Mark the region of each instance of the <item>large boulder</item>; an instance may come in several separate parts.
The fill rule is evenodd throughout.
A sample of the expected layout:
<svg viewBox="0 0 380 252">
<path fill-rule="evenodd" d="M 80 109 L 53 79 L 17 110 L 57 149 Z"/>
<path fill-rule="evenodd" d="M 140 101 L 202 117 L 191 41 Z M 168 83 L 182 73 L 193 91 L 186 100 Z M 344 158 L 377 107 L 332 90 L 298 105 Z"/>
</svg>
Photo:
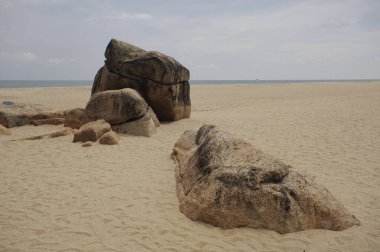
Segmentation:
<svg viewBox="0 0 380 252">
<path fill-rule="evenodd" d="M 357 219 L 347 211 L 347 209 L 332 196 L 329 191 L 306 176 L 298 173 L 290 166 L 264 153 L 243 140 L 234 137 L 228 133 L 220 130 L 214 126 L 204 125 L 198 130 L 190 130 L 185 132 L 175 144 L 172 156 L 176 164 L 176 179 L 177 195 L 179 199 L 181 212 L 192 220 L 203 221 L 224 228 L 232 228 L 244 226 L 274 230 L 280 233 L 285 233 L 311 229 L 319 229 L 342 230 L 359 223 Z"/>
<path fill-rule="evenodd" d="M 116 124 L 123 123 L 130 120 L 136 119 L 145 115 L 148 110 L 148 106 L 144 99 L 140 95 L 136 90 L 128 88 L 118 90 L 110 90 L 97 93 L 91 97 L 85 108 L 85 116 L 87 120 L 92 120 L 103 119 L 111 124 Z"/>
<path fill-rule="evenodd" d="M 111 127 L 109 123 L 102 119 L 99 120 L 90 122 L 85 124 L 80 127 L 79 131 L 74 134 L 74 137 L 73 142 L 85 142 L 90 141 L 95 142 L 105 133 L 111 131 Z"/>
<path fill-rule="evenodd" d="M 190 117 L 191 109 L 189 80 L 190 76 L 189 70 L 173 58 L 159 52 L 151 51 L 147 51 L 128 43 L 112 39 L 108 45 L 105 52 L 106 61 L 104 66 L 96 74 L 92 89 L 92 94 L 102 91 L 126 88 L 133 88 L 140 92 L 148 103 L 153 109 L 160 120 L 172 121 Z"/>
</svg>

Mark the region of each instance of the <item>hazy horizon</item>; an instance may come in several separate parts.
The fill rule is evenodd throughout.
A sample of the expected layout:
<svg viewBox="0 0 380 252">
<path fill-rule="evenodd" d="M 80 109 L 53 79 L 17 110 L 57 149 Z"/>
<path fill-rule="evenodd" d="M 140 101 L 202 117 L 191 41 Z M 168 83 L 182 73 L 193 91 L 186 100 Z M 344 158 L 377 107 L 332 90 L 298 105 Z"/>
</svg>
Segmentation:
<svg viewBox="0 0 380 252">
<path fill-rule="evenodd" d="M 188 81 L 197 81 L 195 82 L 204 81 L 380 81 L 380 78 L 373 78 L 353 79 L 335 79 L 329 78 L 331 79 L 191 79 Z M 94 79 L 0 79 L 0 81 L 52 81 L 56 81 L 54 82 L 61 81 L 67 82 L 74 81 L 94 81 Z"/>
<path fill-rule="evenodd" d="M 380 79 L 380 10 L 380 2 L 375 0 L 321 1 L 300 1 L 294 0 L 280 1 L 250 1 L 246 0 L 230 1 L 179 1 L 170 0 L 163 2 L 151 0 L 134 1 L 68 0 L 0 0 L 0 80 L 92 80 L 104 61 L 104 51 L 111 37 L 127 41 L 144 49 L 160 51 L 175 58 L 190 70 L 192 80 L 349 80 L 369 80 Z"/>
</svg>

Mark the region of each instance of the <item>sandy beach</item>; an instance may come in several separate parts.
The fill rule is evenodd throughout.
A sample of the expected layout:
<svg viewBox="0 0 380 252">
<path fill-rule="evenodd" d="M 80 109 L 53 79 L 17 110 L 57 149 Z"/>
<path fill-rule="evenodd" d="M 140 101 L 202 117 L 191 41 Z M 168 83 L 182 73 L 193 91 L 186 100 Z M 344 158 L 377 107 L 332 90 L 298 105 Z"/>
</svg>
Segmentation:
<svg viewBox="0 0 380 252">
<path fill-rule="evenodd" d="M 0 251 L 380 251 L 380 81 L 357 83 L 283 84 L 248 85 L 191 85 L 192 118 L 162 124 L 151 138 L 122 135 L 119 145 L 107 146 L 96 144 L 88 148 L 72 142 L 73 136 L 31 141 L 8 141 L 25 137 L 48 133 L 63 129 L 63 125 L 24 126 L 11 129 L 12 136 L 0 136 Z M 323 185 L 359 219 L 362 224 L 342 231 L 311 230 L 281 235 L 273 231 L 242 228 L 225 230 L 200 222 L 192 222 L 179 211 L 175 187 L 174 164 L 170 157 L 174 143 L 185 130 L 199 127 L 204 123 L 215 124 L 293 166 L 299 171 L 313 176 L 317 182 Z M 90 96 L 90 87 L 66 87 L 62 88 L 0 88 L 0 102 L 7 101 L 41 104 L 53 110 L 61 110 L 85 106 Z"/>
</svg>

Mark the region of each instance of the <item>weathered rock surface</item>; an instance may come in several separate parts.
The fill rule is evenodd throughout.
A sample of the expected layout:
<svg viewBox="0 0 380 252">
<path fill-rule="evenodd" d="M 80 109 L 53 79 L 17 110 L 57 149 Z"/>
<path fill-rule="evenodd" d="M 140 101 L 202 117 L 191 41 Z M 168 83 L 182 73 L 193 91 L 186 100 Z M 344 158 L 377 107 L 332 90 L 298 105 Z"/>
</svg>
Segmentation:
<svg viewBox="0 0 380 252">
<path fill-rule="evenodd" d="M 93 142 L 89 141 L 88 141 L 84 143 L 80 146 L 85 147 L 89 147 L 93 145 Z"/>
<path fill-rule="evenodd" d="M 113 145 L 118 144 L 118 142 L 119 136 L 113 131 L 109 131 L 101 136 L 99 140 L 99 143 L 105 145 Z"/>
<path fill-rule="evenodd" d="M 98 120 L 87 123 L 80 127 L 79 131 L 74 134 L 74 137 L 73 142 L 85 142 L 90 141 L 95 142 L 105 133 L 111 130 L 111 127 L 109 123 L 102 119 Z"/>
<path fill-rule="evenodd" d="M 47 134 L 35 136 L 28 137 L 20 139 L 17 139 L 17 141 L 21 140 L 36 140 L 52 138 L 60 137 L 70 135 L 74 133 L 76 131 L 72 129 L 66 129 L 64 130 L 63 130 Z M 14 141 L 16 141 L 15 139 Z"/>
<path fill-rule="evenodd" d="M 138 118 L 146 114 L 148 110 L 148 106 L 144 99 L 140 95 L 136 90 L 128 88 L 118 90 L 110 90 L 102 92 L 97 93 L 91 97 L 85 108 L 85 117 L 90 120 L 104 119 L 106 121 L 111 124 L 116 124 L 123 123 L 130 120 Z"/>
<path fill-rule="evenodd" d="M 11 135 L 11 131 L 5 127 L 1 124 L 0 125 L 0 136 L 3 135 Z"/>
<path fill-rule="evenodd" d="M 46 125 L 46 124 L 53 125 L 59 125 L 64 123 L 65 119 L 63 118 L 49 118 L 47 119 L 43 119 L 31 120 L 31 124 L 35 126 Z"/>
<path fill-rule="evenodd" d="M 19 103 L 15 103 L 13 102 L 5 103 L 4 102 L 0 104 L 0 124 L 1 124 L 7 128 L 10 128 L 18 126 L 22 126 L 28 124 L 30 124 L 29 116 L 27 115 L 34 115 L 38 113 L 42 113 L 44 108 L 42 105 L 37 104 Z"/>
<path fill-rule="evenodd" d="M 160 120 L 172 121 L 190 117 L 191 109 L 189 80 L 190 76 L 189 70 L 173 58 L 159 52 L 151 51 L 146 51 L 128 43 L 112 39 L 108 45 L 105 52 L 106 61 L 104 66 L 96 74 L 92 89 L 92 94 L 102 91 L 126 88 L 132 88 L 138 91 L 145 99 L 155 112 Z"/>
<path fill-rule="evenodd" d="M 153 121 L 156 127 L 160 127 L 160 122 L 157 117 L 155 113 L 152 109 L 153 108 L 149 107 L 147 113 L 146 113 Z"/>
<path fill-rule="evenodd" d="M 186 68 L 173 58 L 159 52 L 153 51 L 146 51 L 138 47 L 125 42 L 112 39 L 108 45 L 105 52 L 106 61 L 105 64 L 111 72 L 120 73 L 125 77 L 138 78 L 147 78 L 157 82 L 172 84 L 178 83 L 189 80 L 190 76 L 189 70 Z"/>
<path fill-rule="evenodd" d="M 0 124 L 8 128 L 9 128 L 31 124 L 37 125 L 48 124 L 59 124 L 63 123 L 64 113 L 62 112 L 50 112 L 44 111 L 44 106 L 36 104 L 17 103 L 13 103 L 13 102 L 8 105 L 0 104 Z"/>
<path fill-rule="evenodd" d="M 322 186 L 317 184 L 307 177 L 296 172 L 293 168 L 253 147 L 248 143 L 210 125 L 204 125 L 198 130 L 189 130 L 183 134 L 174 146 L 172 157 L 176 164 L 177 195 L 179 199 L 181 212 L 192 220 L 203 221 L 224 228 L 232 228 L 244 226 L 274 230 L 280 233 L 285 233 L 311 229 L 319 229 L 342 230 L 355 225 L 359 225 L 359 221 Z"/>
<path fill-rule="evenodd" d="M 65 111 L 65 114 L 64 127 L 68 127 L 76 129 L 78 129 L 84 124 L 87 122 L 84 116 L 85 112 L 85 110 L 81 108 L 76 108 L 72 109 Z"/>
<path fill-rule="evenodd" d="M 28 113 L 28 117 L 31 121 L 34 120 L 40 120 L 57 119 L 57 118 L 61 119 L 65 118 L 65 112 L 63 111 L 60 111 L 56 112 L 48 112 L 32 113 Z"/>
<path fill-rule="evenodd" d="M 25 114 L 20 114 L 15 112 L 9 111 L 4 111 L 0 110 L 0 124 L 1 124 L 7 128 L 10 128 L 30 124 L 30 121 L 27 115 Z"/>
<path fill-rule="evenodd" d="M 139 136 L 151 137 L 151 136 L 157 132 L 156 127 L 152 119 L 149 114 L 146 114 L 146 115 L 139 119 L 121 124 L 115 125 L 112 126 L 112 130 L 119 133 L 128 134 Z"/>
</svg>

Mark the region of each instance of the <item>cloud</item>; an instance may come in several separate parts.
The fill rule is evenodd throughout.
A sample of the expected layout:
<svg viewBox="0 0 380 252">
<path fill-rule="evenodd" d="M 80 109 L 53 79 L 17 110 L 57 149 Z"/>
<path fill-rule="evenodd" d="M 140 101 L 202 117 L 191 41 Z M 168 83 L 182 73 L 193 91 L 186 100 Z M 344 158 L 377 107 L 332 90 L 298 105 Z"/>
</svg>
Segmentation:
<svg viewBox="0 0 380 252">
<path fill-rule="evenodd" d="M 64 2 L 64 0 L 0 0 L 0 7 L 8 8 L 13 7 L 19 5 L 31 5 L 48 4 L 63 4 Z"/>
<path fill-rule="evenodd" d="M 189 68 L 193 79 L 241 79 L 258 78 L 262 79 L 329 78 L 333 77 L 346 78 L 374 77 L 379 76 L 380 11 L 380 0 L 374 0 L 319 0 L 250 1 L 246 0 L 231 1 L 225 0 L 187 0 L 179 2 L 174 0 L 160 1 L 48 0 L 0 0 L 0 48 L 1 53 L 0 76 L 10 76 L 17 79 L 20 73 L 27 77 L 30 73 L 39 73 L 42 78 L 92 78 L 99 66 L 103 64 L 105 46 L 112 37 L 127 41 L 147 50 L 156 50 L 172 56 Z M 29 61 L 33 59 L 46 64 L 10 64 L 3 58 Z M 38 56 L 28 55 L 28 52 L 35 52 Z M 13 8 L 1 8 L 11 4 Z M 17 73 L 15 78 L 11 73 Z"/>
<path fill-rule="evenodd" d="M 114 13 L 110 13 L 104 16 L 98 17 L 93 17 L 88 19 L 88 21 L 92 21 L 107 20 L 114 21 L 133 20 L 147 20 L 152 19 L 152 15 L 145 13 L 136 13 L 116 12 L 112 12 Z"/>
<path fill-rule="evenodd" d="M 69 58 L 51 58 L 47 60 L 48 63 L 52 64 L 56 64 L 69 63 L 77 61 L 75 60 L 77 59 Z"/>
<path fill-rule="evenodd" d="M 4 60 L 17 61 L 25 61 L 23 62 L 33 61 L 37 59 L 37 57 L 34 53 L 28 52 L 0 52 L 0 59 Z"/>
<path fill-rule="evenodd" d="M 194 66 L 198 68 L 211 69 L 218 69 L 219 67 L 218 65 L 214 64 L 210 63 L 212 64 L 201 64 Z"/>
</svg>

